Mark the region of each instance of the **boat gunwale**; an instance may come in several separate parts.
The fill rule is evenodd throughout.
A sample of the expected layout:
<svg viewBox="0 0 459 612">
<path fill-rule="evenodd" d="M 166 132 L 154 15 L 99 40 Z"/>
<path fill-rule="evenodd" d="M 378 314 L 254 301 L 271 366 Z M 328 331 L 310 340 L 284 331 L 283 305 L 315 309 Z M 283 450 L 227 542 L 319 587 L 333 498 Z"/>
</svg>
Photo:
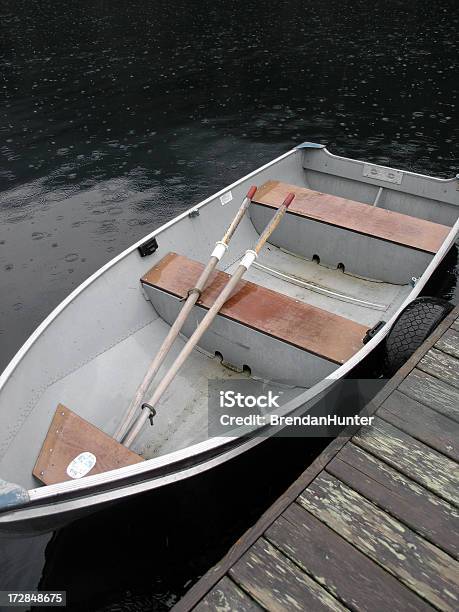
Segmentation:
<svg viewBox="0 0 459 612">
<path fill-rule="evenodd" d="M 149 472 L 158 472 L 166 465 L 172 467 L 185 460 L 193 459 L 202 453 L 208 454 L 215 449 L 222 448 L 222 453 L 214 455 L 212 459 L 194 465 L 184 470 L 199 473 L 223 461 L 222 454 L 228 454 L 227 446 L 239 439 L 241 444 L 235 444 L 230 451 L 236 455 L 265 439 L 264 437 L 253 437 L 247 440 L 236 437 L 221 437 L 210 439 L 183 449 L 130 466 L 123 467 L 75 481 L 70 481 L 29 489 L 30 503 L 0 512 L 0 523 L 11 514 L 29 510 L 56 502 L 72 502 L 92 494 L 93 497 L 102 493 L 96 487 L 112 485 L 116 486 L 103 490 L 107 495 L 124 488 L 129 489 L 128 495 L 133 494 L 132 488 L 144 484 L 144 489 L 153 488 L 152 484 L 154 475 Z M 142 238 L 105 264 L 84 281 L 74 290 L 44 319 L 18 351 L 0 376 L 0 391 L 27 352 L 46 329 L 78 295 L 113 266 L 129 255 L 147 240 L 159 234 L 188 216 L 189 212 L 203 207 L 220 196 L 268 168 L 302 150 L 296 147 L 213 194 L 198 204 L 193 206 Z M 421 291 L 453 244 L 459 229 L 458 219 L 411 292 L 379 332 L 352 357 L 324 379 L 286 404 L 284 408 L 292 412 L 336 381 L 343 377 L 357 365 L 380 344 L 387 334 L 391 326 L 400 313 Z M 443 183 L 455 181 L 456 177 L 444 179 L 402 170 L 404 173 Z M 176 471 L 163 477 L 159 476 L 159 480 L 167 479 L 171 481 L 188 477 Z M 325 153 L 335 158 L 363 164 L 368 162 L 335 155 L 324 148 Z M 131 483 L 125 481 L 144 474 L 147 478 Z M 70 499 L 65 500 L 66 495 L 76 494 Z"/>
</svg>

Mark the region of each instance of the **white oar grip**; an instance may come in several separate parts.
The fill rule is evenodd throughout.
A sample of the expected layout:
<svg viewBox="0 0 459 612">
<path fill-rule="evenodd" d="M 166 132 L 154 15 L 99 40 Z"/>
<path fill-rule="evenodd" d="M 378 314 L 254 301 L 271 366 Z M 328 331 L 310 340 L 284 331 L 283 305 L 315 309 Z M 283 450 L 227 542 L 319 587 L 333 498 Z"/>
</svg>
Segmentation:
<svg viewBox="0 0 459 612">
<path fill-rule="evenodd" d="M 212 257 L 216 257 L 219 262 L 226 252 L 228 248 L 228 246 L 225 242 L 221 241 L 217 241 L 215 245 L 215 247 L 211 255 Z"/>
<path fill-rule="evenodd" d="M 253 250 L 250 249 L 246 251 L 246 252 L 239 265 L 243 265 L 247 270 L 257 258 L 258 257 L 257 253 Z"/>
</svg>

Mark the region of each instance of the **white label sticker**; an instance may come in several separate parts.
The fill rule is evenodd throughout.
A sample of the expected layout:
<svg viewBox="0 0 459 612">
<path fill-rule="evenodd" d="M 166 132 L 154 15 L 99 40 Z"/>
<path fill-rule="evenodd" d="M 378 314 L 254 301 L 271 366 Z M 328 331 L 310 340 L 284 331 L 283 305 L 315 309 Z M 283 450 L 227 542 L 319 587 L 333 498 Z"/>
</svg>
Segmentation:
<svg viewBox="0 0 459 612">
<path fill-rule="evenodd" d="M 66 470 L 69 477 L 73 479 L 83 478 L 82 477 L 89 473 L 96 463 L 96 457 L 93 453 L 89 452 L 81 453 L 71 461 Z"/>
<path fill-rule="evenodd" d="M 231 191 L 228 191 L 220 197 L 221 204 L 224 205 L 232 201 L 233 197 Z"/>
</svg>

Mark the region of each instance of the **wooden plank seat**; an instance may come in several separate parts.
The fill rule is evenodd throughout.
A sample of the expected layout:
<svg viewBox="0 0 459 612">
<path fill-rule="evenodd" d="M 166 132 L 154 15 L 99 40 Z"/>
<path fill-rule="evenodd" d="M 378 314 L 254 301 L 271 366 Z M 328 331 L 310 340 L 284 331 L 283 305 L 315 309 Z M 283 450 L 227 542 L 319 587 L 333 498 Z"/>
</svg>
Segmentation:
<svg viewBox="0 0 459 612">
<path fill-rule="evenodd" d="M 81 474 L 90 476 L 140 462 L 144 459 L 132 451 L 120 444 L 111 437 L 78 415 L 62 404 L 59 404 L 56 410 L 33 470 L 33 475 L 45 484 L 49 485 L 67 481 L 81 477 L 73 474 L 69 469 L 74 460 L 82 454 L 92 454 L 94 458 L 94 465 L 88 464 Z"/>
<path fill-rule="evenodd" d="M 219 315 L 238 322 L 289 344 L 338 364 L 344 363 L 362 347 L 362 340 L 368 328 L 360 324 L 322 309 L 304 303 L 248 281 L 242 280 L 237 291 L 223 307 Z M 203 269 L 203 265 L 184 256 L 172 252 L 167 255 L 141 279 L 142 283 L 181 298 L 185 297 L 189 289 L 193 287 Z M 216 271 L 197 304 L 207 309 L 212 305 L 230 276 L 222 271 Z"/>
<path fill-rule="evenodd" d="M 437 252 L 451 229 L 447 226 L 340 197 L 277 181 L 267 181 L 257 191 L 254 199 L 254 203 L 277 209 L 289 192 L 294 192 L 296 197 L 286 213 L 296 215 L 397 244 L 432 254 Z"/>
</svg>

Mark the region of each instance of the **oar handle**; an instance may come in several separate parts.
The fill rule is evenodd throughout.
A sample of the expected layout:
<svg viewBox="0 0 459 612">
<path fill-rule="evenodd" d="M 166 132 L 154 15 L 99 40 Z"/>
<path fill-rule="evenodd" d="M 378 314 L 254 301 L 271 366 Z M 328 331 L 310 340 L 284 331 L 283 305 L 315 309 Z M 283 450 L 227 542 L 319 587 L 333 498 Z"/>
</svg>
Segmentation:
<svg viewBox="0 0 459 612">
<path fill-rule="evenodd" d="M 288 208 L 290 204 L 291 204 L 295 197 L 295 193 L 291 192 L 286 196 L 286 197 L 283 203 L 283 207 L 284 205 L 287 209 Z"/>
<path fill-rule="evenodd" d="M 257 186 L 251 186 L 246 195 L 236 215 L 227 230 L 224 236 L 221 241 L 223 244 L 228 244 L 245 213 L 253 198 L 257 190 Z"/>
</svg>

